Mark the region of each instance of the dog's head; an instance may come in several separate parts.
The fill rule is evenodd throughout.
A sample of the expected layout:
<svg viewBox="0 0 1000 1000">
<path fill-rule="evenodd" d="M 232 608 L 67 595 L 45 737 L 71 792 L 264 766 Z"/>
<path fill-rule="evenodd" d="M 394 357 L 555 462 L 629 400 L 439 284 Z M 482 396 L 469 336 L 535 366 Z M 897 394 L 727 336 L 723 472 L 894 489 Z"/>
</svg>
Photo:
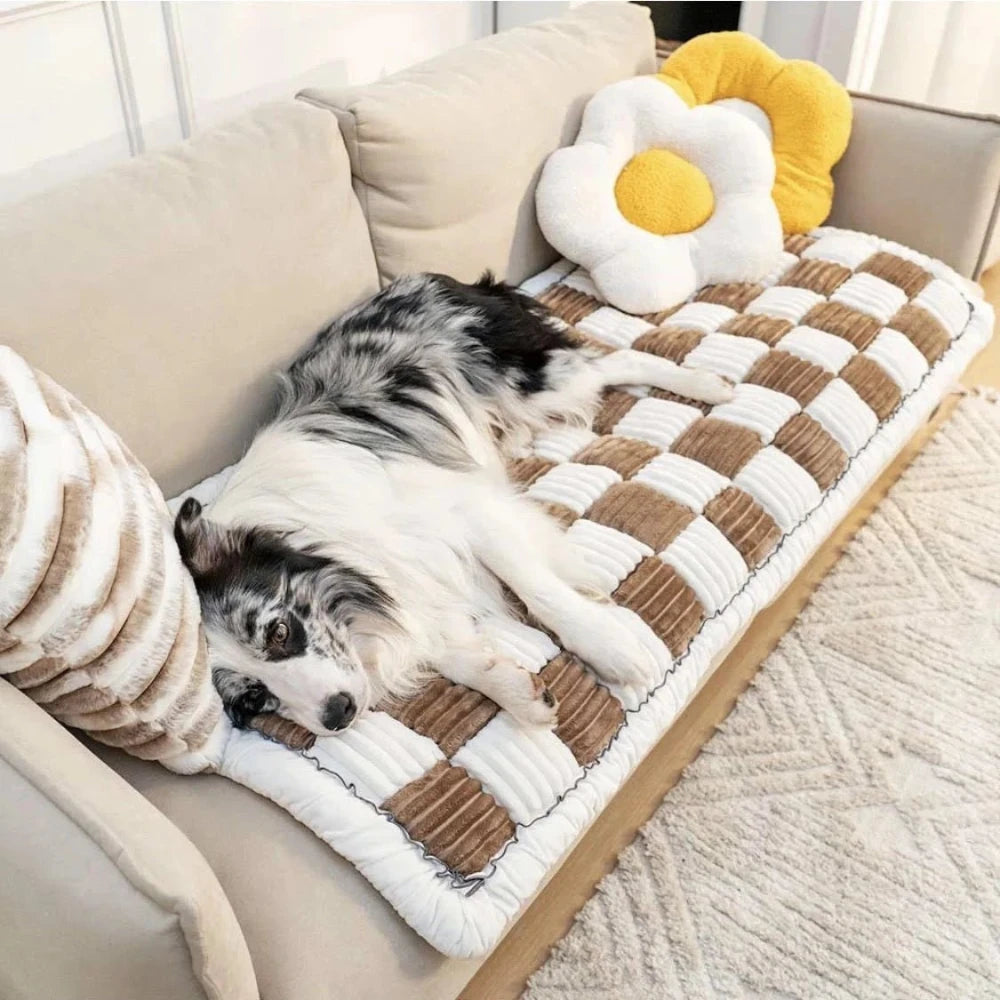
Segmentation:
<svg viewBox="0 0 1000 1000">
<path fill-rule="evenodd" d="M 199 595 L 216 686 L 234 724 L 241 727 L 259 712 L 274 711 L 321 736 L 344 729 L 372 701 L 373 687 L 366 668 L 367 649 L 365 637 L 392 623 L 392 601 L 372 579 L 334 560 L 292 547 L 279 533 L 262 528 L 224 527 L 203 517 L 201 504 L 191 497 L 180 508 L 173 531 L 184 562 L 194 579 Z"/>
</svg>

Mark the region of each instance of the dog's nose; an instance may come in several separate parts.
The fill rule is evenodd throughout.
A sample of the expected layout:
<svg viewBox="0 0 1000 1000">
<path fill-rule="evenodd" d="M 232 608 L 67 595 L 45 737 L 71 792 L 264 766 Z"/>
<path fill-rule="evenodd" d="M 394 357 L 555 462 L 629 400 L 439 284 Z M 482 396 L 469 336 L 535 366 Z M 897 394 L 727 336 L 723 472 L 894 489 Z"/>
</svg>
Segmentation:
<svg viewBox="0 0 1000 1000">
<path fill-rule="evenodd" d="M 324 727 L 335 731 L 345 728 L 352 720 L 356 713 L 356 704 L 353 698 L 344 691 L 329 698 L 324 707 L 321 720 Z"/>
</svg>

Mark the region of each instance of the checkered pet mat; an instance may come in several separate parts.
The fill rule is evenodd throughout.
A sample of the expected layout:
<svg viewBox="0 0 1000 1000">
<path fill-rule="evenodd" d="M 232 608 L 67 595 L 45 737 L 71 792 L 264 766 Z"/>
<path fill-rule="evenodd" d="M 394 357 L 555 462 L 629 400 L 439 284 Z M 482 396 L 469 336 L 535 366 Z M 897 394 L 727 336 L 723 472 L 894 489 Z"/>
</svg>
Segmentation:
<svg viewBox="0 0 1000 1000">
<path fill-rule="evenodd" d="M 989 309 L 966 295 L 962 281 L 942 265 L 896 245 L 859 234 L 825 229 L 788 239 L 781 262 L 763 283 L 709 286 L 676 310 L 643 317 L 627 316 L 604 303 L 586 274 L 563 261 L 523 285 L 565 321 L 581 340 L 608 351 L 629 347 L 725 375 L 738 384 L 733 401 L 712 407 L 657 390 L 609 391 L 592 429 L 560 428 L 536 438 L 532 454 L 513 463 L 510 475 L 558 519 L 600 575 L 607 594 L 637 615 L 636 627 L 662 663 L 663 679 L 653 691 L 609 688 L 542 632 L 524 625 L 504 626 L 494 638 L 498 647 L 543 676 L 560 703 L 555 732 L 527 732 L 480 694 L 439 678 L 408 703 L 366 715 L 346 733 L 295 753 L 247 732 L 233 734 L 222 771 L 279 801 L 359 866 L 416 929 L 450 954 L 472 954 L 488 948 L 566 848 L 675 717 L 719 650 L 781 589 L 947 388 L 947 383 L 989 335 Z"/>
</svg>

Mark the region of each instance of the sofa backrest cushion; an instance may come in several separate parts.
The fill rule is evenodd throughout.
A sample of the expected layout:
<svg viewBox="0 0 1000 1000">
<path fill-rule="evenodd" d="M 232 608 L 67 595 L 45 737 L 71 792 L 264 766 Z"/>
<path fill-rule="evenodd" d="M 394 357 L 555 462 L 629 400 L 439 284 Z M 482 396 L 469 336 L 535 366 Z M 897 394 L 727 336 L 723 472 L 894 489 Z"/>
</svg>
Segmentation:
<svg viewBox="0 0 1000 1000">
<path fill-rule="evenodd" d="M 348 159 L 334 117 L 297 100 L 270 105 L 164 153 L 145 156 L 0 211 L 0 339 L 47 373 L 107 421 L 171 496 L 237 458 L 272 397 L 272 373 L 327 321 L 377 287 L 375 264 L 362 213 L 351 187 Z"/>
<path fill-rule="evenodd" d="M 654 37 L 648 9 L 627 3 L 593 3 L 572 11 L 567 15 L 482 39 L 364 87 L 345 89 L 312 88 L 301 93 L 305 100 L 336 112 L 350 156 L 355 187 L 367 217 L 382 283 L 412 271 L 440 271 L 468 281 L 487 268 L 516 283 L 544 268 L 558 256 L 543 238 L 535 219 L 534 190 L 543 162 L 554 149 L 574 142 L 586 100 L 607 83 L 655 70 Z"/>
</svg>

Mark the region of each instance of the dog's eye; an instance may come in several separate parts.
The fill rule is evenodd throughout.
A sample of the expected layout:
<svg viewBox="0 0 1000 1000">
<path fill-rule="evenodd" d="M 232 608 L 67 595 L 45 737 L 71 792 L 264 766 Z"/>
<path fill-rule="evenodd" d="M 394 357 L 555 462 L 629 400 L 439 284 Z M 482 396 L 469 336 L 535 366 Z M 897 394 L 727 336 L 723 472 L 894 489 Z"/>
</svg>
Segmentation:
<svg viewBox="0 0 1000 1000">
<path fill-rule="evenodd" d="M 267 630 L 266 637 L 267 644 L 272 647 L 283 647 L 289 636 L 289 626 L 284 620 L 277 620 L 269 625 Z"/>
</svg>

